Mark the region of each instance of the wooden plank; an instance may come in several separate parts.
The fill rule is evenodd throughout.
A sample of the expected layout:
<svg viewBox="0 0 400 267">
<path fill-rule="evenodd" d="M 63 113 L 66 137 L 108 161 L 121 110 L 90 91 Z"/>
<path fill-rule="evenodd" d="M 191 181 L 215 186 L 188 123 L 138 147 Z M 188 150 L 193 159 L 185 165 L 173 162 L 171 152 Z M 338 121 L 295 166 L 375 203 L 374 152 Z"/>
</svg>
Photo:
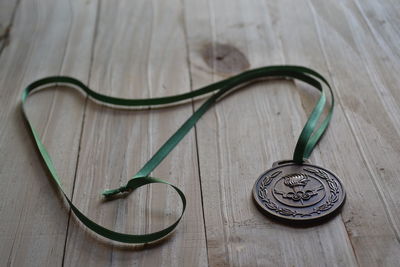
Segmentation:
<svg viewBox="0 0 400 267">
<path fill-rule="evenodd" d="M 268 219 L 259 213 L 252 201 L 251 190 L 256 178 L 277 160 L 290 158 L 297 137 L 300 132 L 310 108 L 310 92 L 302 93 L 290 82 L 281 81 L 254 85 L 223 100 L 199 122 L 197 128 L 200 168 L 204 201 L 209 261 L 212 266 L 238 265 L 253 266 L 317 266 L 329 264 L 329 266 L 353 266 L 357 264 L 344 225 L 340 216 L 323 225 L 307 228 L 295 228 L 281 225 Z M 286 49 L 282 51 L 283 47 L 293 43 L 281 40 L 280 31 L 276 27 L 288 18 L 281 13 L 280 4 L 267 4 L 263 1 L 254 1 L 250 4 L 246 1 L 209 1 L 208 3 L 186 2 L 190 55 L 194 88 L 222 78 L 225 71 L 221 71 L 219 61 L 237 62 L 238 57 L 231 53 L 218 52 L 217 42 L 237 48 L 246 56 L 252 67 L 265 65 L 290 63 Z M 204 43 L 214 42 L 215 64 L 208 67 L 203 57 Z M 297 25 L 294 19 L 285 24 L 285 29 L 293 28 Z M 330 168 L 328 159 L 315 161 Z M 301 64 L 307 65 L 308 61 L 304 60 Z"/>
<path fill-rule="evenodd" d="M 113 188 L 124 184 L 192 113 L 192 105 L 188 104 L 161 110 L 139 111 L 114 110 L 89 102 L 85 115 L 84 129 L 74 196 L 74 203 L 98 223 L 115 230 L 130 233 L 144 233 L 161 229 L 172 223 L 179 214 L 181 207 L 179 198 L 173 191 L 163 186 L 156 185 L 137 190 L 125 199 L 102 203 L 101 191 L 107 188 Z M 135 98 L 162 96 L 190 91 L 184 31 L 181 17 L 182 7 L 179 1 L 155 2 L 142 0 L 136 1 L 101 2 L 99 20 L 90 85 L 94 90 L 116 96 Z M 76 220 L 72 220 L 67 243 L 65 258 L 65 265 L 70 266 L 112 266 L 127 263 L 137 266 L 203 266 L 207 264 L 206 249 L 194 132 L 191 132 L 155 171 L 153 176 L 164 178 L 181 188 L 188 198 L 188 206 L 185 215 L 176 232 L 166 240 L 153 245 L 122 245 L 105 241 L 84 230 Z"/>
<path fill-rule="evenodd" d="M 313 47 L 323 52 L 326 58 L 325 69 L 333 74 L 332 79 L 335 84 L 340 105 L 344 112 L 343 119 L 350 125 L 350 129 L 355 137 L 356 144 L 352 146 L 358 150 L 361 157 L 354 157 L 343 163 L 342 167 L 351 170 L 353 162 L 364 162 L 349 179 L 355 192 L 349 192 L 350 202 L 343 216 L 358 259 L 361 265 L 370 266 L 382 265 L 387 266 L 394 266 L 398 264 L 400 247 L 399 242 L 399 203 L 398 192 L 400 185 L 397 178 L 399 174 L 398 162 L 400 147 L 397 141 L 399 135 L 398 108 L 400 95 L 398 89 L 400 81 L 396 73 L 399 69 L 397 50 L 392 47 L 385 34 L 381 36 L 376 34 L 379 30 L 371 28 L 372 24 L 357 3 L 350 2 L 345 4 L 335 5 L 331 4 L 322 6 L 312 2 L 310 15 L 314 16 L 317 31 L 319 36 L 314 36 L 310 39 L 320 43 L 321 48 Z M 378 8 L 375 4 L 378 10 L 385 9 L 384 4 Z M 390 37 L 398 39 L 398 35 Z"/>
<path fill-rule="evenodd" d="M 87 77 L 90 60 L 91 38 L 84 35 L 94 29 L 92 4 L 75 3 L 71 5 L 64 1 L 21 1 L 9 33 L 8 44 L 2 52 L 0 59 L 0 83 L 2 87 L 0 100 L 2 109 L 0 119 L 1 169 L 1 196 L 0 241 L 2 245 L 0 251 L 2 262 L 8 265 L 24 266 L 28 265 L 39 266 L 52 266 L 61 265 L 68 219 L 68 212 L 51 182 L 49 180 L 22 120 L 18 104 L 23 86 L 38 78 L 49 75 L 68 74 L 82 79 Z M 80 122 L 83 112 L 83 98 L 79 94 L 62 90 L 45 90 L 32 97 L 28 104 L 32 120 L 42 137 L 59 170 L 68 191 L 71 191 L 75 171 L 76 159 L 80 134 Z M 76 127 L 71 126 L 76 123 Z"/>
<path fill-rule="evenodd" d="M 368 163 L 372 166 L 371 170 L 380 188 L 382 197 L 386 204 L 399 240 L 400 242 L 400 217 L 398 213 L 400 202 L 397 191 L 400 187 L 398 178 L 400 170 L 392 167 L 397 165 L 400 149 L 400 145 L 396 141 L 400 134 L 399 106 L 400 100 L 400 93 L 398 89 L 400 84 L 400 78 L 397 74 L 400 69 L 399 61 L 400 57 L 399 50 L 394 44 L 400 42 L 400 35 L 396 33 L 398 25 L 394 23 L 400 18 L 394 16 L 393 11 L 400 8 L 399 3 L 380 3 L 372 3 L 368 1 L 362 6 L 358 3 L 344 7 L 346 16 L 350 23 L 356 17 L 360 23 L 354 23 L 350 29 L 354 36 L 359 53 L 359 61 L 363 62 L 365 73 L 363 77 L 367 76 L 369 95 L 375 95 L 376 97 L 366 99 L 362 98 L 365 106 L 357 110 L 350 109 L 349 116 L 351 122 L 354 126 L 360 139 L 360 145 L 366 148 L 365 152 Z M 378 111 L 373 112 L 367 105 L 381 106 Z M 378 141 L 370 144 L 370 138 Z M 383 154 L 374 152 L 384 149 Z M 368 51 L 379 51 L 379 53 L 368 53 Z M 360 88 L 354 95 L 362 93 Z M 361 114 L 362 119 L 354 122 Z"/>
</svg>

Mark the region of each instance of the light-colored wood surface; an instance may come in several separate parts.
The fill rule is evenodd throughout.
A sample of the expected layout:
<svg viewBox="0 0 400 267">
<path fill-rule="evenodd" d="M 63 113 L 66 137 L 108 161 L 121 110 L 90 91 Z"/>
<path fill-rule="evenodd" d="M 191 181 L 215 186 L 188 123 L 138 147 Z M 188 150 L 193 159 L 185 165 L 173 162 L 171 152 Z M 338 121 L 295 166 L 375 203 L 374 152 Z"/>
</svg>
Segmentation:
<svg viewBox="0 0 400 267">
<path fill-rule="evenodd" d="M 303 1 L 226 0 L 210 1 L 145 1 L 97 1 L 1 0 L 0 5 L 0 177 L 0 266 L 278 266 L 397 266 L 400 259 L 400 141 L 400 29 L 400 4 L 395 0 Z M 122 97 L 154 97 L 186 92 L 250 68 L 274 64 L 298 64 L 316 69 L 325 75 L 334 87 L 337 103 L 331 127 L 312 155 L 311 161 L 332 170 L 341 177 L 347 192 L 347 200 L 342 213 L 325 224 L 304 228 L 294 228 L 272 221 L 258 212 L 251 198 L 251 190 L 256 178 L 276 160 L 290 158 L 297 138 L 318 94 L 302 84 L 289 81 L 273 81 L 254 84 L 227 97 L 208 112 L 196 126 L 154 172 L 154 176 L 164 178 L 181 188 L 188 198 L 188 208 L 177 230 L 164 241 L 149 245 L 123 245 L 102 239 L 85 229 L 73 216 L 48 178 L 19 113 L 19 99 L 23 87 L 37 78 L 58 74 L 74 76 L 99 92 Z M 100 195 L 102 189 L 118 187 L 139 169 L 202 101 L 197 101 L 165 109 L 128 111 L 111 109 L 94 103 L 76 91 L 61 87 L 39 91 L 28 102 L 30 117 L 38 129 L 75 204 L 90 217 L 103 225 L 123 232 L 140 233 L 161 229 L 175 220 L 180 212 L 179 199 L 173 191 L 157 185 L 139 189 L 127 198 L 104 203 Z"/>
</svg>

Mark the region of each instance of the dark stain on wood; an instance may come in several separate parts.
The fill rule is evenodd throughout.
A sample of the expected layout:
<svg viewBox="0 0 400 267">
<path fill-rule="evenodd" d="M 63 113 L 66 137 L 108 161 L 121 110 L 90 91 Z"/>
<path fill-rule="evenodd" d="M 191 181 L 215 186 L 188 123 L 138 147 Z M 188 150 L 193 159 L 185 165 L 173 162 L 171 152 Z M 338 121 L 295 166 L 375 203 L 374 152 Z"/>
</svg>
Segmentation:
<svg viewBox="0 0 400 267">
<path fill-rule="evenodd" d="M 10 39 L 10 37 L 11 25 L 8 25 L 0 35 L 0 54 L 1 54 L 5 47 L 9 45 Z M 0 26 L 1 28 L 1 24 Z"/>
<path fill-rule="evenodd" d="M 202 56 L 207 65 L 217 73 L 224 75 L 229 74 L 234 74 L 245 70 L 249 68 L 250 64 L 246 56 L 240 50 L 233 46 L 226 44 L 212 43 L 208 43 L 204 45 L 201 51 Z"/>
</svg>

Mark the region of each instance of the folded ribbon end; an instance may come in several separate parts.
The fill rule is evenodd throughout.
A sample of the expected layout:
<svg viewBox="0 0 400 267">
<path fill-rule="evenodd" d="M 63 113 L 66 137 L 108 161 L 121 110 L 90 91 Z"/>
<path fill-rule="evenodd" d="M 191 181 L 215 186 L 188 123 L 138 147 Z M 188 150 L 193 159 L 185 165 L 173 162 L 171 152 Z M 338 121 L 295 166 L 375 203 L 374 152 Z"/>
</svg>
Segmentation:
<svg viewBox="0 0 400 267">
<path fill-rule="evenodd" d="M 121 187 L 116 189 L 112 189 L 106 190 L 102 192 L 102 195 L 107 198 L 114 196 L 114 195 L 128 191 L 130 191 L 130 189 L 128 187 L 124 186 Z"/>
</svg>

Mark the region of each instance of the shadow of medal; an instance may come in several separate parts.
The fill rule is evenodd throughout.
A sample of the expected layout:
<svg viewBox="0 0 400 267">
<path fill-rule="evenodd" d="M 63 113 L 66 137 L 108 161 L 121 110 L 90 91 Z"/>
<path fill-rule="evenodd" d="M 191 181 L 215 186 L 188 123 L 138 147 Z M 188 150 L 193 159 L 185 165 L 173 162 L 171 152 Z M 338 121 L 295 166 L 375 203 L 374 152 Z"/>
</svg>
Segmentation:
<svg viewBox="0 0 400 267">
<path fill-rule="evenodd" d="M 327 169 L 307 163 L 299 164 L 292 161 L 281 161 L 273 164 L 272 168 L 268 170 L 259 177 L 256 182 L 253 189 L 253 196 L 255 201 L 258 206 L 264 213 L 282 221 L 289 222 L 300 222 L 304 223 L 320 221 L 329 218 L 339 210 L 345 201 L 345 193 L 342 183 L 336 175 Z"/>
</svg>

